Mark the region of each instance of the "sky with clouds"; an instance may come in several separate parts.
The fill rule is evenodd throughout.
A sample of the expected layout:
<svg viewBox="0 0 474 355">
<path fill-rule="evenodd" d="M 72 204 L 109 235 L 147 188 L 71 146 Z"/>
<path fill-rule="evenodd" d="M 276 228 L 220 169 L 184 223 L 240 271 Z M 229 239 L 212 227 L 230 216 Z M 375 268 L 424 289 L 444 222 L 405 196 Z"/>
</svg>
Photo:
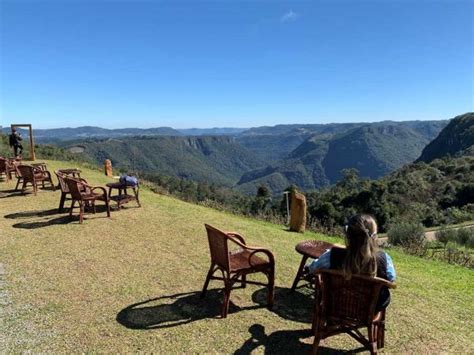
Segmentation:
<svg viewBox="0 0 474 355">
<path fill-rule="evenodd" d="M 0 125 L 7 126 L 12 123 L 31 123 L 38 128 L 92 125 L 111 128 L 171 126 L 177 128 L 202 127 L 246 127 L 292 123 L 320 123 L 362 121 L 444 119 L 473 110 L 473 83 L 474 1 L 341 0 L 329 1 L 103 1 L 76 0 L 24 1 L 0 0 Z"/>
</svg>

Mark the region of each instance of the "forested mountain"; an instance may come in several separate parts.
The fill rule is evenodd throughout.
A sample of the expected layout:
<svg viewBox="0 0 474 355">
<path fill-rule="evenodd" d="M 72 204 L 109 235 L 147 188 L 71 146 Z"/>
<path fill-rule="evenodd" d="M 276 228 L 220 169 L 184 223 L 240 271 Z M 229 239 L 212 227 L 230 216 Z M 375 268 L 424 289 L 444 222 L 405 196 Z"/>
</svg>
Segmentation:
<svg viewBox="0 0 474 355">
<path fill-rule="evenodd" d="M 83 151 L 79 154 L 90 157 L 98 163 L 102 163 L 106 159 L 110 159 L 114 167 L 126 171 L 139 171 L 147 173 L 157 173 L 200 181 L 205 181 L 225 185 L 234 185 L 244 172 L 262 165 L 262 161 L 236 142 L 234 138 L 225 136 L 174 137 L 136 137 L 123 139 L 90 140 L 75 142 L 69 142 L 62 146 L 76 151 Z M 83 149 L 74 150 L 77 146 Z"/>
<path fill-rule="evenodd" d="M 391 224 L 402 221 L 420 222 L 427 226 L 434 226 L 458 223 L 472 220 L 474 216 L 474 156 L 464 156 L 457 158 L 448 157 L 441 159 L 437 159 L 428 164 L 421 162 L 409 164 L 382 178 L 375 180 L 359 179 L 355 171 L 348 170 L 343 179 L 336 184 L 308 195 L 308 206 L 309 216 L 328 227 L 344 224 L 350 216 L 356 213 L 369 213 L 375 216 L 382 230 L 386 230 Z"/>
<path fill-rule="evenodd" d="M 474 113 L 466 113 L 466 114 L 458 116 L 451 120 L 449 124 L 442 130 L 438 137 L 425 147 L 418 161 L 430 162 L 436 159 L 444 157 L 448 155 L 454 156 L 458 156 L 467 154 L 474 155 Z"/>
<path fill-rule="evenodd" d="M 245 130 L 238 128 L 183 129 L 177 130 L 167 127 L 144 129 L 133 128 L 115 129 L 105 129 L 97 127 L 87 127 L 34 130 L 35 141 L 39 143 L 51 143 L 64 147 L 86 159 L 102 164 L 104 159 L 110 158 L 116 168 L 162 174 L 236 187 L 241 192 L 254 194 L 259 186 L 266 185 L 273 194 L 278 194 L 290 185 L 295 185 L 303 191 L 310 191 L 337 182 L 341 177 L 341 169 L 358 168 L 362 177 L 378 178 L 416 159 L 427 144 L 435 138 L 448 121 L 410 121 L 400 122 L 384 121 L 376 123 L 304 124 L 279 125 L 270 127 L 258 127 Z M 203 136 L 204 132 L 212 136 Z"/>
<path fill-rule="evenodd" d="M 319 188 L 338 181 L 342 177 L 341 173 L 342 169 L 354 168 L 358 170 L 362 177 L 377 178 L 387 174 L 416 159 L 420 154 L 422 150 L 447 122 L 444 121 L 425 122 L 385 122 L 366 124 L 353 124 L 351 129 L 339 130 L 337 126 L 322 133 L 312 135 L 288 154 L 286 158 L 262 168 L 244 174 L 236 187 L 241 191 L 247 193 L 255 193 L 259 185 L 267 185 L 275 194 L 280 192 L 290 185 L 295 185 L 305 191 Z"/>
</svg>

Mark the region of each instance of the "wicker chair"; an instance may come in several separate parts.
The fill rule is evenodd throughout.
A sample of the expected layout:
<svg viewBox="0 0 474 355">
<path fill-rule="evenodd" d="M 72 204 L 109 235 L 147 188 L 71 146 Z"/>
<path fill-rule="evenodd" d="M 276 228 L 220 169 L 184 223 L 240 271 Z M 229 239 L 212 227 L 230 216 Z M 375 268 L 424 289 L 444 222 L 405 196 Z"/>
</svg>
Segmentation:
<svg viewBox="0 0 474 355">
<path fill-rule="evenodd" d="M 33 187 L 34 196 L 36 195 L 38 187 L 38 183 L 41 182 L 43 188 L 45 181 L 49 182 L 54 192 L 55 188 L 52 180 L 50 172 L 42 168 L 36 167 L 29 165 L 25 165 L 21 164 L 16 167 L 18 180 L 16 188 L 17 190 L 21 180 L 22 186 L 21 190 L 23 193 L 26 188 L 26 186 L 29 182 Z"/>
<path fill-rule="evenodd" d="M 230 294 L 235 283 L 239 283 L 244 288 L 247 283 L 252 284 L 260 285 L 268 287 L 268 306 L 270 309 L 273 305 L 274 289 L 274 271 L 275 267 L 274 256 L 269 250 L 256 247 L 250 247 L 246 245 L 243 237 L 236 233 L 230 232 L 223 232 L 211 226 L 206 224 L 207 233 L 211 257 L 211 264 L 204 285 L 201 295 L 201 299 L 205 296 L 210 280 L 224 280 L 224 299 L 221 312 L 222 318 L 226 318 L 228 313 Z M 247 274 L 263 272 L 268 279 L 268 283 L 247 280 Z M 229 241 L 241 249 L 234 251 L 229 251 Z M 213 276 L 218 269 L 222 273 L 222 277 Z M 267 260 L 255 255 L 259 253 L 264 254 Z"/>
<path fill-rule="evenodd" d="M 55 176 L 56 174 L 59 184 L 59 185 L 61 192 L 61 196 L 58 211 L 60 213 L 64 210 L 64 205 L 67 195 L 71 195 L 67 184 L 64 179 L 65 177 L 69 177 L 76 178 L 86 183 L 88 183 L 86 181 L 80 178 L 80 171 L 76 169 L 64 169 L 60 170 L 56 170 L 55 172 Z"/>
<path fill-rule="evenodd" d="M 354 275 L 347 281 L 342 271 L 321 269 L 316 272 L 318 282 L 316 295 L 315 310 L 313 321 L 313 328 L 315 336 L 311 354 L 316 354 L 320 340 L 342 333 L 347 333 L 369 350 L 371 354 L 376 354 L 378 348 L 384 348 L 385 318 L 385 309 L 377 311 L 376 306 L 380 292 L 383 287 L 395 288 L 395 284 L 381 278 L 358 275 Z M 365 327 L 368 332 L 368 339 L 358 330 Z"/>
<path fill-rule="evenodd" d="M 110 210 L 109 199 L 106 191 L 104 187 L 96 186 L 91 186 L 86 183 L 84 179 L 77 179 L 69 177 L 64 177 L 64 180 L 66 183 L 72 199 L 72 202 L 69 215 L 72 216 L 74 206 L 76 201 L 79 203 L 80 211 L 80 223 L 83 224 L 83 218 L 85 207 L 92 207 L 94 213 L 96 212 L 95 207 L 95 201 L 100 200 L 105 202 L 107 213 L 107 217 L 110 217 Z M 101 193 L 93 192 L 100 189 Z"/>
</svg>

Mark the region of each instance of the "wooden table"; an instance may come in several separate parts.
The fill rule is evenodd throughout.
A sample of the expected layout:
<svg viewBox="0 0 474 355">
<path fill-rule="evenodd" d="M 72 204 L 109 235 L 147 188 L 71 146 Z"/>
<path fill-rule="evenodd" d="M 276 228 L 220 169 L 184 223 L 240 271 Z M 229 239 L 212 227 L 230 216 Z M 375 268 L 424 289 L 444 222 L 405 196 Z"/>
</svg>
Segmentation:
<svg viewBox="0 0 474 355">
<path fill-rule="evenodd" d="M 309 240 L 298 243 L 295 247 L 295 250 L 303 256 L 300 263 L 299 268 L 291 288 L 292 292 L 296 289 L 297 285 L 300 280 L 304 279 L 303 274 L 303 269 L 309 257 L 314 259 L 318 258 L 328 249 L 329 249 L 336 245 L 328 242 L 314 240 Z"/>
<path fill-rule="evenodd" d="M 127 185 L 119 182 L 114 183 L 107 183 L 106 185 L 109 189 L 108 196 L 111 200 L 116 201 L 118 205 L 118 209 L 120 210 L 121 205 L 125 204 L 131 201 L 136 201 L 139 207 L 141 206 L 139 199 L 139 185 L 133 186 Z M 127 192 L 127 188 L 132 189 L 134 195 L 129 195 Z M 112 195 L 112 190 L 114 189 L 118 190 L 118 194 L 113 196 Z"/>
</svg>

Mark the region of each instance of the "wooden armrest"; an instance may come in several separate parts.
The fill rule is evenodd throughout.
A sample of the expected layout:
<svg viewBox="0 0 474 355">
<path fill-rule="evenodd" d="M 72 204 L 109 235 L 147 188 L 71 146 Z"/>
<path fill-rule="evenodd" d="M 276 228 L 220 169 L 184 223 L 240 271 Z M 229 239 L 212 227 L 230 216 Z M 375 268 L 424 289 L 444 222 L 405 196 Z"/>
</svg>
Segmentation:
<svg viewBox="0 0 474 355">
<path fill-rule="evenodd" d="M 92 193 L 93 191 L 98 189 L 103 191 L 101 192 L 105 195 L 107 195 L 107 193 L 104 187 L 98 186 L 89 186 L 88 184 L 88 186 L 91 190 Z"/>
<path fill-rule="evenodd" d="M 377 277 L 373 277 L 362 275 L 355 275 L 359 278 L 367 280 L 377 280 L 377 282 L 383 286 L 391 289 L 395 289 L 396 288 L 396 284 L 387 280 Z M 327 273 L 342 276 L 342 272 L 341 270 L 331 269 L 317 269 L 314 273 L 315 275 L 319 275 L 323 273 Z"/>
<path fill-rule="evenodd" d="M 253 268 L 254 264 L 252 264 L 252 258 L 255 254 L 260 253 L 261 253 L 265 254 L 268 258 L 269 263 L 274 265 L 275 262 L 274 257 L 271 251 L 267 249 L 261 248 L 245 248 L 253 251 L 249 256 L 248 261 L 249 259 L 249 263 Z"/>
<path fill-rule="evenodd" d="M 240 234 L 233 232 L 226 232 L 227 235 L 230 240 L 239 246 L 243 249 L 247 250 L 252 251 L 250 254 L 248 259 L 251 266 L 255 266 L 253 265 L 251 260 L 254 255 L 258 253 L 262 253 L 266 255 L 268 257 L 268 261 L 273 264 L 274 264 L 274 257 L 271 251 L 267 249 L 259 247 L 246 245 L 244 240 L 242 236 Z"/>
<path fill-rule="evenodd" d="M 235 232 L 225 232 L 227 235 L 233 238 L 235 238 L 243 244 L 246 245 L 244 238 L 239 234 Z"/>
</svg>

